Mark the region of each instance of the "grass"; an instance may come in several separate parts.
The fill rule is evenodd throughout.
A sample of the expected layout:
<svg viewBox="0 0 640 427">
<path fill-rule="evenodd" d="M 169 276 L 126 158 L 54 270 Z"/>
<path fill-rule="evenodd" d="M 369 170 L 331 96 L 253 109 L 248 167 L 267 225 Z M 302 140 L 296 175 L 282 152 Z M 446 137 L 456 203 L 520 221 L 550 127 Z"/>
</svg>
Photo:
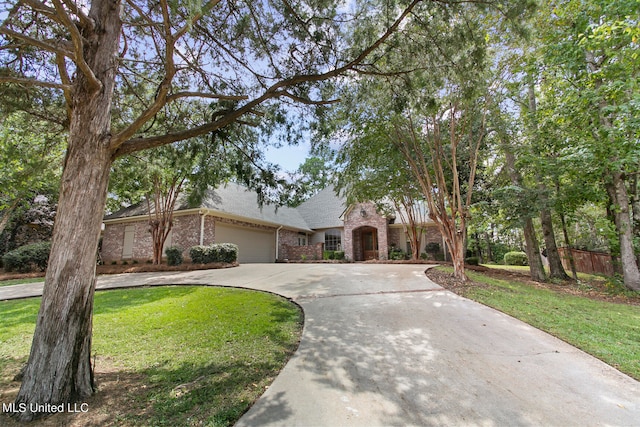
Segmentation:
<svg viewBox="0 0 640 427">
<path fill-rule="evenodd" d="M 0 281 L 0 287 L 5 286 L 7 286 L 19 284 L 31 283 L 44 282 L 44 277 L 37 277 L 33 278 L 28 278 L 16 279 L 4 280 Z"/>
<path fill-rule="evenodd" d="M 510 271 L 519 272 L 528 274 L 530 270 L 530 266 L 518 266 L 498 264 L 482 264 L 482 266 L 489 268 L 505 270 Z M 584 273 L 578 272 L 577 274 L 579 280 L 597 280 L 604 281 L 607 279 L 602 276 Z M 549 273 L 548 267 L 546 268 L 547 275 Z M 571 271 L 567 271 L 567 274 L 571 275 Z"/>
<path fill-rule="evenodd" d="M 239 289 L 204 287 L 159 287 L 100 292 L 95 297 L 93 349 L 97 363 L 97 372 L 105 365 L 112 379 L 117 374 L 118 381 L 124 381 L 112 392 L 125 394 L 125 405 L 95 409 L 104 412 L 118 425 L 196 425 L 219 426 L 232 425 L 266 389 L 297 347 L 302 325 L 301 310 L 289 301 L 270 294 Z M 0 302 L 0 316 L 3 326 L 0 330 L 0 393 L 9 386 L 10 380 L 27 358 L 40 299 Z M 139 378 L 135 387 L 125 387 L 125 377 Z"/>
<path fill-rule="evenodd" d="M 513 280 L 502 280 L 489 277 L 480 273 L 466 271 L 472 281 L 489 285 L 484 287 L 471 287 L 466 291 L 464 296 L 499 310 L 553 335 L 577 347 L 640 381 L 640 313 L 640 306 L 608 302 L 575 295 L 557 292 L 551 289 L 533 286 Z"/>
</svg>

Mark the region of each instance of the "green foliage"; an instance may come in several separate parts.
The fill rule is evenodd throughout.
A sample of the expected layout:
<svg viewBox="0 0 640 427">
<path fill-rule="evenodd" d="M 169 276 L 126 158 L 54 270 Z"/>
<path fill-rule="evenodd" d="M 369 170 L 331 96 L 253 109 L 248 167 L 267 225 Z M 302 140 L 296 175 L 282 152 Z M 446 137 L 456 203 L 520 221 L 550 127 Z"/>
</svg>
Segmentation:
<svg viewBox="0 0 640 427">
<path fill-rule="evenodd" d="M 337 260 L 344 260 L 345 258 L 345 252 L 343 251 L 334 251 L 334 259 Z"/>
<path fill-rule="evenodd" d="M 479 265 L 479 258 L 477 257 L 467 257 L 465 260 L 465 264 L 472 265 L 476 266 Z"/>
<path fill-rule="evenodd" d="M 208 247 L 199 245 L 200 246 L 194 246 L 189 249 L 189 255 L 191 260 L 193 264 L 205 264 L 208 262 L 206 256 Z"/>
<path fill-rule="evenodd" d="M 526 253 L 515 251 L 505 253 L 504 258 L 504 265 L 524 266 L 528 265 L 528 259 Z"/>
<path fill-rule="evenodd" d="M 323 250 L 323 259 L 326 260 L 333 260 L 335 257 L 335 251 L 329 251 L 325 250 L 324 252 Z"/>
<path fill-rule="evenodd" d="M 218 244 L 214 244 L 207 246 L 195 246 L 189 249 L 189 253 L 193 264 L 204 264 L 220 262 L 227 263 L 232 263 L 237 261 L 238 255 L 238 246 L 231 243 L 222 243 Z"/>
<path fill-rule="evenodd" d="M 50 242 L 41 242 L 23 246 L 12 251 L 5 253 L 2 258 L 4 269 L 9 272 L 12 271 L 17 271 L 21 273 L 35 271 L 44 271 L 47 266 L 51 244 Z"/>
<path fill-rule="evenodd" d="M 296 349 L 302 328 L 302 314 L 299 308 L 285 299 L 272 294 L 231 288 L 172 286 L 96 292 L 95 298 L 92 339 L 94 351 L 117 371 L 123 372 L 140 382 L 127 391 L 131 404 L 120 407 L 107 406 L 106 410 L 115 424 L 148 426 L 233 425 L 270 384 Z M 0 386 L 4 391 L 9 385 L 8 379 L 13 377 L 27 360 L 40 302 L 39 298 L 0 302 L 2 357 L 0 361 Z M 180 384 L 194 385 L 182 390 Z"/>
<path fill-rule="evenodd" d="M 400 249 L 395 247 L 391 247 L 388 252 L 388 259 L 391 260 L 402 260 L 406 259 L 406 254 Z"/>
<path fill-rule="evenodd" d="M 176 246 L 171 246 L 165 250 L 168 265 L 172 266 L 181 265 L 183 261 L 182 249 Z"/>
</svg>

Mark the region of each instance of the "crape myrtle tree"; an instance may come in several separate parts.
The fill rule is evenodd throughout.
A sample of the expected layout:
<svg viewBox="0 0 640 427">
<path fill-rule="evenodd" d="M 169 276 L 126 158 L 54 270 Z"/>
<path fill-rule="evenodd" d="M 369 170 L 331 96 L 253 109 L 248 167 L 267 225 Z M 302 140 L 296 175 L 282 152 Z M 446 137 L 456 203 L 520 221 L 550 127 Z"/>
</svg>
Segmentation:
<svg viewBox="0 0 640 427">
<path fill-rule="evenodd" d="M 352 140 L 339 151 L 337 156 L 338 172 L 338 188 L 346 194 L 348 203 L 365 202 L 370 201 L 375 202 L 379 211 L 391 214 L 390 207 L 399 215 L 405 233 L 410 243 L 412 259 L 419 259 L 422 230 L 422 226 L 427 220 L 427 213 L 421 192 L 402 153 L 390 143 L 384 124 L 375 120 L 367 125 L 360 137 Z"/>
<path fill-rule="evenodd" d="M 404 2 L 383 1 L 342 3 L 327 1 L 290 2 L 286 0 L 178 2 L 173 1 L 97 0 L 85 3 L 66 0 L 32 0 L 6 2 L 0 32 L 0 81 L 9 93 L 27 94 L 29 109 L 68 127 L 68 139 L 49 266 L 29 359 L 16 401 L 28 409 L 17 417 L 25 421 L 44 415 L 32 412 L 30 403 L 49 404 L 78 401 L 95 392 L 90 360 L 93 300 L 95 285 L 95 258 L 112 162 L 118 157 L 215 132 L 235 123 L 259 121 L 267 106 L 281 98 L 308 106 L 331 103 L 324 95 L 322 83 L 346 74 L 376 72 L 376 65 L 406 32 L 403 22 L 425 13 L 422 8 L 436 2 L 445 8 L 448 3 L 416 0 Z M 151 124 L 168 116 L 175 107 L 194 108 L 203 101 L 228 103 L 226 109 L 216 110 L 216 114 L 192 114 L 177 130 L 161 131 Z M 65 108 L 44 110 L 55 98 Z M 367 23 L 365 30 L 357 30 L 360 23 Z"/>
<path fill-rule="evenodd" d="M 491 78 L 486 72 L 489 61 L 487 57 L 488 33 L 504 30 L 509 20 L 495 18 L 514 17 L 502 8 L 492 9 L 460 2 L 454 9 L 432 8 L 428 16 L 420 16 L 410 22 L 412 35 L 379 63 L 380 71 L 376 76 L 360 76 L 342 81 L 340 96 L 344 101 L 326 119 L 326 127 L 320 128 L 334 139 L 344 140 L 347 163 L 358 162 L 361 168 L 345 168 L 354 182 L 365 177 L 372 152 L 377 152 L 381 163 L 403 160 L 395 165 L 420 189 L 422 198 L 427 202 L 430 217 L 439 227 L 454 263 L 455 276 L 464 280 L 465 235 L 480 150 L 484 144 L 486 133 L 485 119 L 490 98 L 486 97 Z M 392 69 L 399 64 L 405 64 L 404 68 L 412 71 L 402 74 L 385 71 L 385 66 Z M 522 12 L 526 4 L 521 1 L 510 4 Z M 454 19 L 438 19 L 444 15 Z"/>
</svg>

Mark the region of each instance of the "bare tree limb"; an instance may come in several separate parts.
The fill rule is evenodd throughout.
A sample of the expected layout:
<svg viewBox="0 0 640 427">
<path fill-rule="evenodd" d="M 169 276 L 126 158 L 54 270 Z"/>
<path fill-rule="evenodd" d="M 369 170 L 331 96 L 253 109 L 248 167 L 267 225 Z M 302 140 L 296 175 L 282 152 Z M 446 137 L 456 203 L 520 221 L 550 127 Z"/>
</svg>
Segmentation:
<svg viewBox="0 0 640 427">
<path fill-rule="evenodd" d="M 59 72 L 62 83 L 70 88 L 72 87 L 72 83 L 67 71 L 65 57 L 62 55 L 56 54 L 56 62 Z M 70 121 L 71 115 L 71 104 L 72 106 L 71 89 L 64 89 L 63 92 L 65 98 L 66 104 L 67 117 Z"/>
<path fill-rule="evenodd" d="M 313 100 L 306 98 L 294 95 L 289 92 L 285 91 L 278 91 L 277 94 L 279 96 L 283 96 L 291 99 L 299 103 L 307 105 L 327 105 L 334 104 L 340 102 L 340 99 L 326 100 Z"/>
<path fill-rule="evenodd" d="M 84 59 L 84 43 L 83 38 L 74 22 L 70 18 L 60 0 L 53 0 L 54 5 L 65 27 L 69 30 L 74 47 L 75 55 L 74 57 L 76 66 L 85 76 L 90 87 L 95 91 L 99 91 L 102 87 L 102 82 L 100 82 Z"/>
<path fill-rule="evenodd" d="M 64 84 L 49 82 L 41 81 L 36 79 L 6 76 L 0 76 L 0 83 L 14 83 L 22 85 L 42 87 L 49 88 L 65 90 L 71 90 L 71 86 Z"/>
<path fill-rule="evenodd" d="M 8 28 L 5 26 L 0 27 L 0 28 L 0 34 L 4 34 L 15 38 L 23 41 L 32 46 L 37 47 L 49 52 L 58 53 L 68 57 L 75 60 L 75 56 L 73 52 L 55 45 L 49 43 L 26 35 Z"/>
<path fill-rule="evenodd" d="M 95 21 L 82 11 L 82 9 L 77 6 L 77 4 L 69 0 L 62 0 L 67 8 L 76 16 L 77 16 L 79 20 L 84 27 L 89 30 L 93 30 L 95 27 Z"/>
</svg>

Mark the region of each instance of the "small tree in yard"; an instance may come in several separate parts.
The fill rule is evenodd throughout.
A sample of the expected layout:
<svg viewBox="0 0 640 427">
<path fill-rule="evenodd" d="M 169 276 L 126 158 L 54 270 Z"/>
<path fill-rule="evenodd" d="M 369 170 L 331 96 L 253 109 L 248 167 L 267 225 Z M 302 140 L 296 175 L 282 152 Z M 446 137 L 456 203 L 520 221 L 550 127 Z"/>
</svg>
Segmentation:
<svg viewBox="0 0 640 427">
<path fill-rule="evenodd" d="M 410 114 L 406 119 L 399 119 L 394 122 L 391 140 L 399 149 L 406 159 L 414 178 L 419 184 L 429 209 L 429 217 L 435 222 L 447 245 L 453 264 L 455 277 L 462 280 L 467 280 L 464 268 L 466 230 L 480 148 L 485 136 L 485 122 L 482 104 L 476 105 L 472 102 L 465 104 L 454 100 L 451 106 L 433 114 L 416 124 Z M 462 173 L 461 163 L 466 163 L 468 175 Z M 465 152 L 463 161 L 460 153 Z"/>
<path fill-rule="evenodd" d="M 165 183 L 160 176 L 156 175 L 153 180 L 153 209 L 148 197 L 147 200 L 150 232 L 152 236 L 153 248 L 152 264 L 161 264 L 164 245 L 169 234 L 173 226 L 173 214 L 176 202 L 186 178 L 177 176 Z"/>
</svg>

